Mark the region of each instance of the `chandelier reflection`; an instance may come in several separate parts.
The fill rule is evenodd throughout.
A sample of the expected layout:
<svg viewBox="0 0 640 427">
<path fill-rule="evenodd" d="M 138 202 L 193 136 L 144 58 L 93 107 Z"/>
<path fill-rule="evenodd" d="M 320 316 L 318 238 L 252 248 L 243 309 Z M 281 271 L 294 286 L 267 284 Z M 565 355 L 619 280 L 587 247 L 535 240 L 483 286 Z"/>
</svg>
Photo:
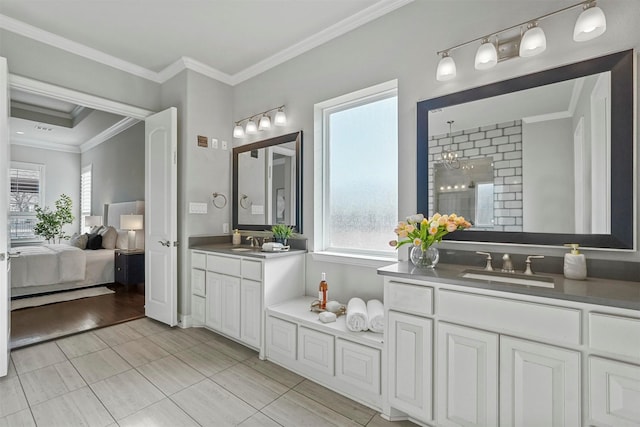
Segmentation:
<svg viewBox="0 0 640 427">
<path fill-rule="evenodd" d="M 448 148 L 443 150 L 441 154 L 441 160 L 443 165 L 448 169 L 460 169 L 460 162 L 457 152 L 451 150 L 453 141 L 452 134 L 452 125 L 455 121 L 451 120 L 446 122 L 449 124 L 449 136 L 450 140 Z"/>
</svg>

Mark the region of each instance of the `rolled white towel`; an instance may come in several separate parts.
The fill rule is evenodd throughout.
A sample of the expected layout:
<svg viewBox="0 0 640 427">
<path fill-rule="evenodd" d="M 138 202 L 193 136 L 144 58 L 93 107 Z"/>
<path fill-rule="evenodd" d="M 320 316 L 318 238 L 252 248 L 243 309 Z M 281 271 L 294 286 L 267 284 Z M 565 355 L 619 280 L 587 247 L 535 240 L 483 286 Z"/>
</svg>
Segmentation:
<svg viewBox="0 0 640 427">
<path fill-rule="evenodd" d="M 381 333 L 384 331 L 384 306 L 380 301 L 376 299 L 372 299 L 367 302 L 367 309 L 369 322 L 368 325 L 368 329 L 374 332 Z"/>
<path fill-rule="evenodd" d="M 367 309 L 366 305 L 362 299 L 358 298 L 351 298 L 348 303 L 347 307 L 346 324 L 347 328 L 351 331 L 356 332 L 362 331 L 366 331 L 368 327 L 368 320 Z"/>
</svg>

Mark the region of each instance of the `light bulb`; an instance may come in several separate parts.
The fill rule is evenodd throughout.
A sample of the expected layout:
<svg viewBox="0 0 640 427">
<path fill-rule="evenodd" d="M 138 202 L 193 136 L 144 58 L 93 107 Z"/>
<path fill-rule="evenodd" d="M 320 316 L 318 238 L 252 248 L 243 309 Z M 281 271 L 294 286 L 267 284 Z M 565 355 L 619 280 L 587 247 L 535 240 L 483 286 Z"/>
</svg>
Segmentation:
<svg viewBox="0 0 640 427">
<path fill-rule="evenodd" d="M 283 110 L 279 109 L 275 115 L 274 120 L 274 125 L 277 126 L 282 126 L 286 125 L 286 120 L 287 122 L 286 116 Z"/>
<path fill-rule="evenodd" d="M 245 127 L 245 133 L 248 134 L 256 134 L 258 130 L 256 124 L 253 120 L 253 118 L 250 118 Z"/>
<path fill-rule="evenodd" d="M 258 130 L 266 130 L 271 128 L 271 122 L 269 116 L 265 115 L 263 115 L 260 119 L 258 126 Z"/>
<path fill-rule="evenodd" d="M 587 5 L 585 10 L 580 14 L 575 24 L 573 38 L 577 42 L 587 41 L 596 38 L 601 35 L 606 31 L 606 18 L 603 12 L 599 7 L 595 6 L 595 1 L 591 7 Z"/>
<path fill-rule="evenodd" d="M 452 57 L 450 57 L 448 53 L 444 52 L 439 62 L 437 67 L 436 78 L 439 81 L 446 81 L 452 79 L 456 76 L 456 66 L 454 61 Z"/>
<path fill-rule="evenodd" d="M 488 69 L 494 67 L 497 63 L 497 52 L 496 48 L 494 44 L 485 39 L 478 49 L 476 53 L 475 60 L 475 68 L 478 70 L 483 70 Z"/>
<path fill-rule="evenodd" d="M 236 138 L 241 138 L 243 137 L 245 133 L 243 127 L 238 124 L 240 123 L 236 123 L 236 125 L 234 128 L 233 133 L 233 137 Z"/>
<path fill-rule="evenodd" d="M 529 57 L 537 55 L 543 52 L 546 48 L 546 37 L 543 30 L 535 24 L 529 24 L 529 28 L 522 37 L 520 44 L 519 55 L 522 57 Z"/>
</svg>

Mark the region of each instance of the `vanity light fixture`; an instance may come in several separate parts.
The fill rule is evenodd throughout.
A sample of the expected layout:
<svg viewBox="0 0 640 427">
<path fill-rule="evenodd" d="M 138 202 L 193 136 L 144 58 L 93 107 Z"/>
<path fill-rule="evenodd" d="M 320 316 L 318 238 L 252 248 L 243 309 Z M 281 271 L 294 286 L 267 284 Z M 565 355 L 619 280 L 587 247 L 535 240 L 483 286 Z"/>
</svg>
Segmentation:
<svg viewBox="0 0 640 427">
<path fill-rule="evenodd" d="M 539 21 L 554 15 L 580 7 L 583 9 L 575 24 L 573 32 L 573 40 L 579 42 L 591 40 L 603 34 L 606 30 L 606 19 L 603 11 L 596 4 L 596 0 L 585 0 L 555 11 L 474 39 L 437 52 L 441 58 L 438 63 L 435 78 L 439 81 L 448 81 L 456 76 L 456 64 L 451 56 L 452 51 L 472 43 L 481 42 L 476 52 L 475 61 L 475 67 L 478 71 L 492 68 L 499 62 L 517 57 L 532 57 L 545 51 L 547 45 L 545 33 L 539 25 Z M 514 33 L 520 28 L 520 34 Z"/>
<path fill-rule="evenodd" d="M 235 126 L 233 130 L 233 138 L 241 138 L 247 135 L 255 134 L 259 131 L 271 129 L 272 125 L 279 126 L 285 126 L 287 121 L 286 116 L 284 111 L 285 105 L 282 105 L 244 118 L 235 122 Z M 273 124 L 271 118 L 271 117 L 268 113 L 276 111 L 273 117 Z M 257 126 L 255 119 L 259 118 Z M 246 121 L 244 128 L 241 126 Z"/>
</svg>

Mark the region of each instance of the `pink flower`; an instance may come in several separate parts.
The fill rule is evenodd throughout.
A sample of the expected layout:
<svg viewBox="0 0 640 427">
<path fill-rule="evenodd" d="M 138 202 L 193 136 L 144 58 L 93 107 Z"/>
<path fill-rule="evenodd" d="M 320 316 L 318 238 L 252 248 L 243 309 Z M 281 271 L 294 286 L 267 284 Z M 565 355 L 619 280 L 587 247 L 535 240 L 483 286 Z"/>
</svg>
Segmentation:
<svg viewBox="0 0 640 427">
<path fill-rule="evenodd" d="M 453 232 L 457 230 L 457 226 L 455 223 L 455 222 L 450 221 L 446 223 L 446 228 L 448 232 Z"/>
</svg>

